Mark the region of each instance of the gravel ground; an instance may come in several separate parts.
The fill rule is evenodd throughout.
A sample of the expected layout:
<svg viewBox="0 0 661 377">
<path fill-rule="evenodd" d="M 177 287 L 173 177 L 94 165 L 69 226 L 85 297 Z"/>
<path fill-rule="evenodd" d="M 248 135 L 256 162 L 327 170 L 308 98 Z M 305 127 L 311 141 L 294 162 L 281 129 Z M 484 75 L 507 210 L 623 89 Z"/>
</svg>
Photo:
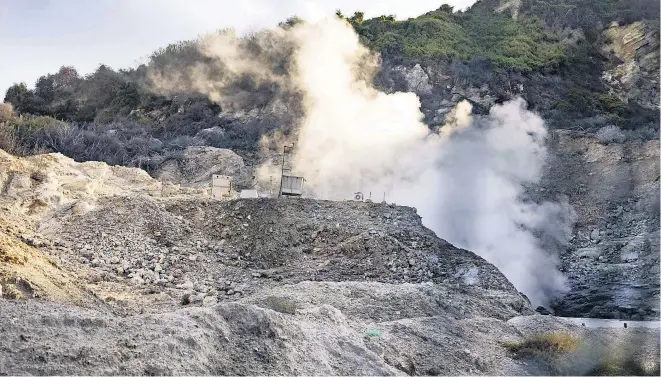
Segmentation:
<svg viewBox="0 0 661 377">
<path fill-rule="evenodd" d="M 549 316 L 534 315 L 529 303 L 495 267 L 471 252 L 453 247 L 424 227 L 414 208 L 375 203 L 318 201 L 307 199 L 253 199 L 213 201 L 194 191 L 175 190 L 175 195 L 163 195 L 163 186 L 136 169 L 110 167 L 97 163 L 78 164 L 61 156 L 49 155 L 20 159 L 0 154 L 0 214 L 0 374 L 123 374 L 176 374 L 487 375 L 547 375 L 555 373 L 585 374 L 612 360 L 631 360 L 646 371 L 658 368 L 658 328 L 590 328 Z M 525 341 L 530 335 L 564 332 L 581 337 L 580 347 L 571 352 L 526 356 L 512 351 L 507 345 Z"/>
</svg>

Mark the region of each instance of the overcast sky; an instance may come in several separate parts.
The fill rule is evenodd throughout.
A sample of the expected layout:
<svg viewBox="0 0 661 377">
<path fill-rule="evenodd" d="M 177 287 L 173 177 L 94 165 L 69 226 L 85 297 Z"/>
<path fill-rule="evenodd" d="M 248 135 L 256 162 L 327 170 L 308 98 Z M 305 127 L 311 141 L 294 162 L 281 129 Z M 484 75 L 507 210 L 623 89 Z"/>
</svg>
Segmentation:
<svg viewBox="0 0 661 377">
<path fill-rule="evenodd" d="M 398 19 L 406 19 L 438 8 L 443 2 L 462 9 L 472 4 L 474 0 L 235 0 L 0 0 L 0 102 L 4 97 L 6 89 L 15 82 L 25 82 L 32 88 L 37 78 L 47 73 L 55 73 L 61 65 L 72 65 L 82 74 L 92 73 L 101 62 L 117 69 L 135 66 L 156 49 L 173 42 L 194 38 L 203 33 L 231 26 L 241 32 L 272 26 L 292 15 L 311 21 L 330 15 L 338 8 L 348 15 L 359 9 L 368 17 L 394 13 Z"/>
</svg>

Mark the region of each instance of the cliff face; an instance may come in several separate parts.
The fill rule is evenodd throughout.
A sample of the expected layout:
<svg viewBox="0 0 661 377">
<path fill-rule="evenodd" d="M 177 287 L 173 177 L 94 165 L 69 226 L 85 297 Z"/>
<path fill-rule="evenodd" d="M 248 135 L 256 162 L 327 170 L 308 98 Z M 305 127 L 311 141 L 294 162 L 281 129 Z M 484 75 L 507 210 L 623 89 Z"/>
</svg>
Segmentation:
<svg viewBox="0 0 661 377">
<path fill-rule="evenodd" d="M 603 54 L 609 58 L 612 67 L 604 71 L 603 78 L 610 90 L 625 102 L 633 101 L 646 108 L 653 109 L 659 109 L 659 26 L 649 21 L 639 21 L 628 25 L 620 26 L 616 24 L 610 26 L 603 34 L 605 42 L 602 47 Z"/>
<path fill-rule="evenodd" d="M 566 48 L 567 60 L 558 67 L 525 72 L 514 69 L 502 69 L 485 59 L 475 58 L 465 61 L 450 61 L 416 58 L 407 59 L 395 54 L 384 54 L 383 67 L 377 78 L 377 85 L 387 92 L 402 91 L 415 92 L 420 98 L 426 123 L 436 127 L 443 124 L 445 114 L 460 101 L 466 99 L 474 105 L 474 112 L 485 113 L 494 103 L 501 103 L 515 96 L 522 96 L 532 108 L 543 116 L 551 128 L 594 130 L 611 123 L 630 130 L 650 126 L 658 130 L 659 88 L 659 27 L 657 21 L 644 20 L 626 24 L 614 23 L 588 40 L 581 29 L 554 30 L 554 34 Z M 495 11 L 511 11 L 513 18 L 518 12 L 520 1 L 503 2 Z"/>
<path fill-rule="evenodd" d="M 566 196 L 578 215 L 570 245 L 561 256 L 564 271 L 569 277 L 571 289 L 569 294 L 555 303 L 556 314 L 589 317 L 647 319 L 658 318 L 659 314 L 659 141 L 632 140 L 621 142 L 604 142 L 590 135 L 564 131 L 558 131 L 553 141 L 552 154 L 542 186 L 544 198 Z"/>
</svg>

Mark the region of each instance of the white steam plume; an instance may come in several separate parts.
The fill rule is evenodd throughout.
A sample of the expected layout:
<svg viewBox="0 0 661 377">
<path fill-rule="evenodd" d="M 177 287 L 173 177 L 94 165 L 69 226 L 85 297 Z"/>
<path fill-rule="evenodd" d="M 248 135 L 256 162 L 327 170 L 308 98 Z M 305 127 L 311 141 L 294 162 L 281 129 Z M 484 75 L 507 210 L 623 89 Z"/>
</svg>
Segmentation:
<svg viewBox="0 0 661 377">
<path fill-rule="evenodd" d="M 475 252 L 494 264 L 535 304 L 544 304 L 552 294 L 565 288 L 565 279 L 558 270 L 554 252 L 545 249 L 533 232 L 540 232 L 558 244 L 564 241 L 571 226 L 568 207 L 553 203 L 534 204 L 523 202 L 524 186 L 539 182 L 546 155 L 545 145 L 546 131 L 542 119 L 526 110 L 523 100 L 519 99 L 492 108 L 488 116 L 472 118 L 469 102 L 461 102 L 450 115 L 448 124 L 436 135 L 424 124 L 418 97 L 412 93 L 386 94 L 374 88 L 369 82 L 378 62 L 360 42 L 353 29 L 345 22 L 332 18 L 313 24 L 298 25 L 287 32 L 289 40 L 297 46 L 294 58 L 295 68 L 286 80 L 303 93 L 303 115 L 295 141 L 294 173 L 305 176 L 307 187 L 315 197 L 327 199 L 347 199 L 355 191 L 372 192 L 378 202 L 385 191 L 387 201 L 416 207 L 426 225 L 451 243 Z M 272 166 L 264 165 L 259 173 L 265 180 L 277 175 Z M 250 61 L 245 72 L 254 72 L 260 62 Z M 242 64 L 234 64 L 232 69 L 241 70 Z M 211 50 L 222 51 L 223 46 Z"/>
</svg>

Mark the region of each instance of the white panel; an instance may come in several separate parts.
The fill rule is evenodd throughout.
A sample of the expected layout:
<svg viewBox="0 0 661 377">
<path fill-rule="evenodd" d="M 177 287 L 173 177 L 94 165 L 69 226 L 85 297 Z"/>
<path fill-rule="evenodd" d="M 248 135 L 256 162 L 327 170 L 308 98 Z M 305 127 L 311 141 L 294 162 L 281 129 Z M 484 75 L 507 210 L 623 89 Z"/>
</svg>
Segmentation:
<svg viewBox="0 0 661 377">
<path fill-rule="evenodd" d="M 231 176 L 213 175 L 212 178 L 212 186 L 223 187 L 228 187 L 229 189 L 231 182 Z"/>
<path fill-rule="evenodd" d="M 302 195 L 302 188 L 304 180 L 303 177 L 289 176 L 286 175 L 282 177 L 282 188 L 281 192 L 284 194 L 298 195 Z"/>
<path fill-rule="evenodd" d="M 240 194 L 240 198 L 258 198 L 258 195 L 257 190 L 242 190 Z"/>
</svg>

